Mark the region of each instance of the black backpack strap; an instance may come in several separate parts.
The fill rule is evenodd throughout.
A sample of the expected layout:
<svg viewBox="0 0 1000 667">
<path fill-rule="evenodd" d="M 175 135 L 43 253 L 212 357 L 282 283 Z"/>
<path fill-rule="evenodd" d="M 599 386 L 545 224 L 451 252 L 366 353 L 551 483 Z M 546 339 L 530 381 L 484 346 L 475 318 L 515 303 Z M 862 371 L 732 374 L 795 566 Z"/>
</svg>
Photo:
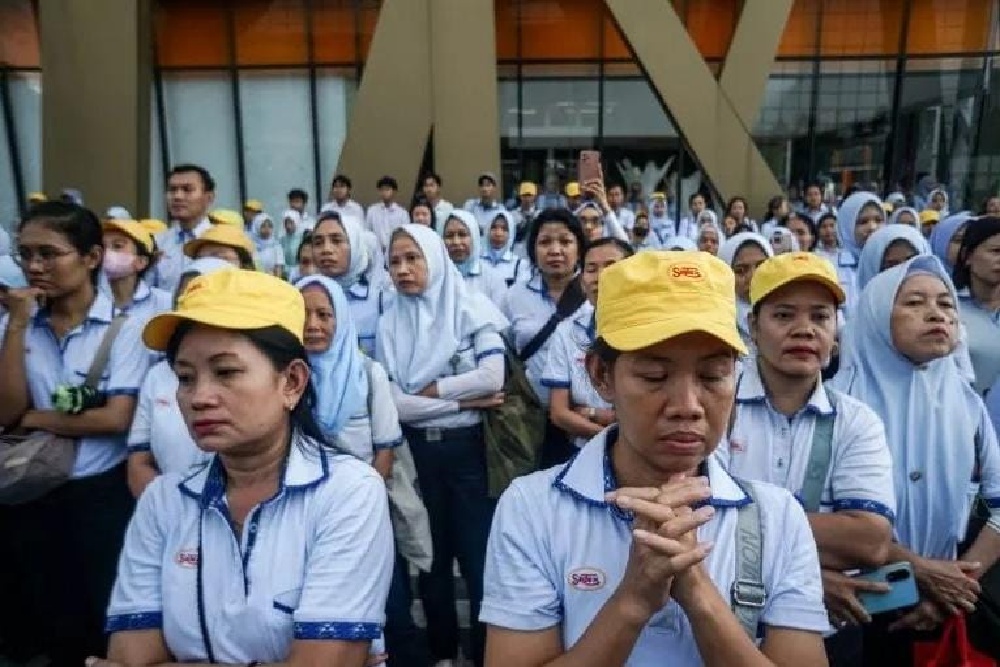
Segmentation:
<svg viewBox="0 0 1000 667">
<path fill-rule="evenodd" d="M 545 344 L 561 321 L 572 314 L 582 305 L 586 298 L 578 279 L 574 279 L 565 289 L 556 307 L 556 311 L 539 331 L 525 346 L 520 353 L 521 362 L 526 363 Z"/>
</svg>

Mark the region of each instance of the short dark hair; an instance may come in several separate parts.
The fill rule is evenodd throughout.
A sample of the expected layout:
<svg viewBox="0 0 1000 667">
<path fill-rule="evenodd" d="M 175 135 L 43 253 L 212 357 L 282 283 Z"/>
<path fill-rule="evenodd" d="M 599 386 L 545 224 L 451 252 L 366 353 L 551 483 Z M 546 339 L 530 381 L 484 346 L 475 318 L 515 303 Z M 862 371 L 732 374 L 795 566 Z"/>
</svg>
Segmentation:
<svg viewBox="0 0 1000 667">
<path fill-rule="evenodd" d="M 312 234 L 310 231 L 306 231 L 303 235 L 295 254 L 296 263 L 300 263 L 302 259 L 302 250 L 307 247 L 311 247 L 312 238 Z"/>
<path fill-rule="evenodd" d="M 700 190 L 692 193 L 688 198 L 688 206 L 690 207 L 695 199 L 695 198 L 700 197 L 707 203 L 708 203 L 706 196 Z"/>
<path fill-rule="evenodd" d="M 103 249 L 103 230 L 100 220 L 91 210 L 79 205 L 59 200 L 52 200 L 40 203 L 30 208 L 18 227 L 19 234 L 30 224 L 38 224 L 65 237 L 66 239 L 80 255 L 85 255 L 97 247 Z M 101 262 L 91 272 L 92 283 L 97 286 L 101 268 Z"/>
<path fill-rule="evenodd" d="M 602 237 L 587 244 L 582 256 L 585 260 L 587 254 L 593 249 L 608 246 L 613 246 L 618 248 L 623 253 L 624 259 L 634 255 L 635 251 L 632 245 L 621 239 L 614 237 Z"/>
<path fill-rule="evenodd" d="M 567 208 L 548 208 L 541 211 L 532 222 L 526 242 L 526 248 L 531 264 L 537 268 L 535 246 L 542 226 L 546 224 L 563 224 L 573 235 L 577 241 L 579 251 L 577 261 L 577 268 L 581 265 L 586 245 L 586 236 L 579 220 Z"/>
<path fill-rule="evenodd" d="M 289 191 L 286 198 L 289 200 L 294 199 L 301 199 L 307 202 L 308 200 L 308 195 L 306 191 L 302 189 L 298 188 L 294 188 Z"/>
<path fill-rule="evenodd" d="M 376 187 L 380 189 L 384 187 L 389 187 L 394 190 L 398 190 L 398 184 L 395 178 L 385 175 L 378 180 Z"/>
<path fill-rule="evenodd" d="M 175 165 L 168 174 L 166 179 L 168 183 L 170 178 L 176 174 L 191 173 L 197 173 L 202 182 L 203 188 L 206 192 L 214 192 L 216 188 L 216 183 L 210 174 L 208 170 L 201 166 L 189 163 Z"/>
<path fill-rule="evenodd" d="M 443 181 L 440 175 L 433 171 L 428 171 L 423 174 L 420 180 L 421 187 L 425 184 L 427 180 L 433 180 L 439 187 L 443 186 Z"/>
<path fill-rule="evenodd" d="M 294 334 L 279 326 L 270 326 L 264 328 L 238 332 L 244 336 L 269 360 L 276 371 L 285 371 L 295 360 L 300 360 L 308 364 L 308 358 L 303 345 Z M 320 447 L 338 451 L 325 435 L 315 419 L 314 410 L 317 400 L 315 387 L 311 379 L 305 392 L 290 414 L 291 428 L 317 443 Z M 166 353 L 168 362 L 171 366 L 175 363 L 179 347 L 184 338 L 195 326 L 194 322 L 186 321 L 177 326 L 168 343 Z"/>
<path fill-rule="evenodd" d="M 609 183 L 606 187 L 606 192 L 610 192 L 611 190 L 616 188 L 621 189 L 624 195 L 625 187 L 623 183 L 616 181 Z"/>
<path fill-rule="evenodd" d="M 606 365 L 611 366 L 616 362 L 621 355 L 622 352 L 612 347 L 601 337 L 597 337 L 590 345 L 589 353 L 593 355 Z"/>
<path fill-rule="evenodd" d="M 824 186 L 821 182 L 813 180 L 807 183 L 803 191 L 804 193 L 808 192 L 810 188 L 817 188 L 820 192 L 822 194 L 824 190 Z"/>
<path fill-rule="evenodd" d="M 350 189 L 352 188 L 352 183 L 350 178 L 344 174 L 337 174 L 332 181 L 332 186 L 343 185 Z"/>
<path fill-rule="evenodd" d="M 430 211 L 431 217 L 431 228 L 435 230 L 437 229 L 437 217 L 435 209 L 425 197 L 417 196 L 412 201 L 408 212 L 412 221 L 413 212 L 416 207 L 425 207 Z"/>
<path fill-rule="evenodd" d="M 477 186 L 482 186 L 484 181 L 488 181 L 495 186 L 497 185 L 496 179 L 492 174 L 488 174 L 484 173 L 479 176 L 477 180 Z"/>
<path fill-rule="evenodd" d="M 971 287 L 971 271 L 967 264 L 969 259 L 979 245 L 996 235 L 1000 234 L 1000 217 L 989 216 L 971 220 L 968 225 L 956 259 L 953 271 L 953 281 L 956 288 L 960 290 Z"/>
<path fill-rule="evenodd" d="M 725 215 L 729 215 L 735 203 L 740 202 L 743 204 L 744 210 L 744 215 L 749 218 L 749 206 L 747 200 L 742 196 L 738 195 L 731 198 L 727 203 L 725 211 Z"/>
</svg>

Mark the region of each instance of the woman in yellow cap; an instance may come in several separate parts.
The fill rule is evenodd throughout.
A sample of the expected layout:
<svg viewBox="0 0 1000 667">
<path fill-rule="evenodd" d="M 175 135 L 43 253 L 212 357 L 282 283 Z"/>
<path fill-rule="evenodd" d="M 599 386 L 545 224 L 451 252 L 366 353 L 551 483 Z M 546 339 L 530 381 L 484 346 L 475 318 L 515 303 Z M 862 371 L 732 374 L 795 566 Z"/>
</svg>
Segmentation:
<svg viewBox="0 0 1000 667">
<path fill-rule="evenodd" d="M 611 265 L 601 275 L 596 311 L 596 336 L 585 361 L 596 391 L 615 408 L 617 421 L 590 440 L 569 463 L 516 479 L 500 499 L 491 532 L 485 571 L 481 620 L 489 625 L 485 666 L 572 664 L 578 667 L 648 666 L 826 666 L 822 635 L 830 627 L 823 604 L 816 547 L 805 514 L 791 493 L 770 484 L 733 479 L 712 454 L 722 440 L 734 402 L 736 359 L 746 351 L 735 325 L 734 275 L 724 262 L 703 253 L 646 251 Z"/>
<path fill-rule="evenodd" d="M 151 234 L 139 223 L 129 220 L 107 220 L 102 225 L 105 252 L 102 267 L 115 303 L 116 311 L 126 313 L 130 317 L 144 320 L 171 308 L 171 295 L 166 291 L 150 287 L 144 278 L 154 263 L 155 244 Z"/>
<path fill-rule="evenodd" d="M 253 241 L 240 227 L 228 224 L 214 224 L 197 239 L 187 242 L 184 246 L 184 254 L 191 259 L 199 259 L 209 257 L 213 257 L 224 260 L 242 269 L 255 270 Z"/>
<path fill-rule="evenodd" d="M 365 666 L 371 641 L 380 635 L 393 560 L 393 544 L 385 488 L 378 472 L 362 461 L 336 452 L 314 420 L 315 393 L 303 341 L 305 307 L 298 289 L 274 277 L 251 271 L 224 270 L 197 277 L 186 286 L 174 311 L 153 318 L 142 335 L 148 347 L 165 353 L 178 378 L 177 402 L 198 447 L 212 455 L 208 464 L 185 476 L 161 475 L 144 490 L 128 529 L 105 625 L 110 637 L 107 661 L 87 661 L 91 665 L 183 663 L 244 664 L 275 663 Z"/>
</svg>

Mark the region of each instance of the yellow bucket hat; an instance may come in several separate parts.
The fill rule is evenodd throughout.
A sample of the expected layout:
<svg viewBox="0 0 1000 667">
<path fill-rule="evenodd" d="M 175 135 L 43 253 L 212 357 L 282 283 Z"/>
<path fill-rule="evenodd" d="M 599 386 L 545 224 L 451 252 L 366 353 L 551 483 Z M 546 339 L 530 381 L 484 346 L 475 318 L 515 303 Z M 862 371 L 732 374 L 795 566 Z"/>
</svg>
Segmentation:
<svg viewBox="0 0 1000 667">
<path fill-rule="evenodd" d="M 209 244 L 221 245 L 244 250 L 253 258 L 255 247 L 252 241 L 242 228 L 227 224 L 210 226 L 200 237 L 187 242 L 183 245 L 183 253 L 190 258 L 195 258 L 202 247 Z"/>
<path fill-rule="evenodd" d="M 755 305 L 775 291 L 788 284 L 799 281 L 817 282 L 828 288 L 834 295 L 839 306 L 845 302 L 846 296 L 841 286 L 835 269 L 830 261 L 811 252 L 792 252 L 775 256 L 759 265 L 752 278 L 750 288 L 750 305 Z"/>
<path fill-rule="evenodd" d="M 248 331 L 278 326 L 293 334 L 302 343 L 305 320 L 305 308 L 302 295 L 296 288 L 280 279 L 263 273 L 233 269 L 225 269 L 194 278 L 180 295 L 175 310 L 152 317 L 143 329 L 143 341 L 150 350 L 165 351 L 177 327 L 183 322 L 193 322 L 232 331 Z M 260 304 L 268 304 L 265 309 Z"/>
<path fill-rule="evenodd" d="M 137 222 L 154 236 L 167 230 L 168 226 L 163 221 L 156 219 L 142 219 Z"/>
<path fill-rule="evenodd" d="M 243 209 L 253 211 L 258 213 L 263 211 L 263 205 L 261 201 L 256 199 L 248 199 L 244 204 Z"/>
<path fill-rule="evenodd" d="M 574 197 L 581 196 L 582 192 L 580 184 L 577 182 L 569 182 L 565 187 L 565 195 L 568 197 Z"/>
<path fill-rule="evenodd" d="M 32 192 L 28 195 L 28 203 L 39 203 L 47 201 L 48 199 L 47 195 L 43 192 L 38 191 Z"/>
<path fill-rule="evenodd" d="M 107 220 L 102 223 L 102 231 L 117 231 L 124 234 L 143 247 L 150 254 L 154 253 L 155 245 L 152 234 L 146 228 L 136 221 L 130 220 Z"/>
<path fill-rule="evenodd" d="M 696 251 L 645 251 L 612 265 L 602 272 L 596 310 L 596 334 L 618 351 L 635 351 L 687 333 L 704 332 L 717 338 L 741 354 L 747 352 L 736 325 L 735 277 L 730 267 L 721 260 L 707 253 Z"/>
<path fill-rule="evenodd" d="M 244 227 L 244 218 L 240 213 L 232 210 L 222 209 L 219 209 L 209 212 L 207 217 L 211 223 L 218 225 L 226 225 L 235 226 L 241 229 Z"/>
</svg>

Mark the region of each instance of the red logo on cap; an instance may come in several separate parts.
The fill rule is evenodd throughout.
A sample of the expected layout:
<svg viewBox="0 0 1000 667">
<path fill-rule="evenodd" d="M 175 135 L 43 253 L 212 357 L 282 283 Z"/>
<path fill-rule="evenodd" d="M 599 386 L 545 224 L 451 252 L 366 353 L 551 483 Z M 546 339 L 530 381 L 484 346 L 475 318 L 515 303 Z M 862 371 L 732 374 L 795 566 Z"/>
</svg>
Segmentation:
<svg viewBox="0 0 1000 667">
<path fill-rule="evenodd" d="M 692 265 L 676 265 L 671 268 L 671 274 L 673 278 L 678 278 L 699 279 L 703 277 L 699 267 Z"/>
</svg>

